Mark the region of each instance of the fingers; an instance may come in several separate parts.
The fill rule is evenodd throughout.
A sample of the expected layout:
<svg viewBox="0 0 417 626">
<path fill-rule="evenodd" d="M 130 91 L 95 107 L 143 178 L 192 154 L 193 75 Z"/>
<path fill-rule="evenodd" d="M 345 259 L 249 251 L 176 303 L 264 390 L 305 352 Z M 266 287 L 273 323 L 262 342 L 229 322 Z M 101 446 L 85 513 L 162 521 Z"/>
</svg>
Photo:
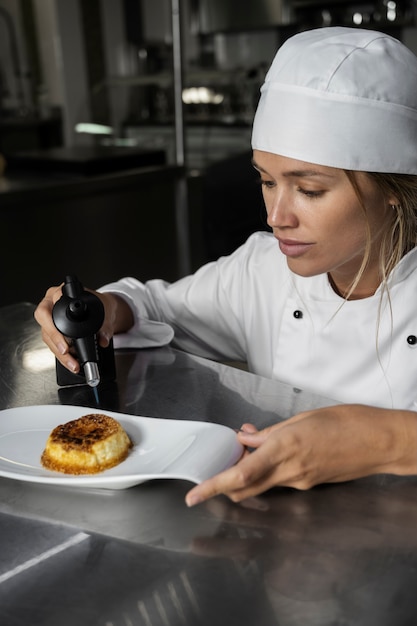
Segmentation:
<svg viewBox="0 0 417 626">
<path fill-rule="evenodd" d="M 283 426 L 284 422 L 280 422 L 259 431 L 254 425 L 250 424 L 243 424 L 238 434 L 238 438 L 240 442 L 245 446 L 251 448 L 257 448 L 266 441 L 271 434 L 272 433 Z"/>
<path fill-rule="evenodd" d="M 62 293 L 60 287 L 51 287 L 46 293 L 44 298 L 38 305 L 34 313 L 34 317 L 37 322 L 41 326 L 43 339 L 54 353 L 57 355 L 66 353 L 68 349 L 65 339 L 55 326 L 52 319 L 52 310 L 55 303 L 60 297 Z"/>
<path fill-rule="evenodd" d="M 313 484 L 305 474 L 306 463 L 303 459 L 303 453 L 302 437 L 292 432 L 294 424 L 290 420 L 286 420 L 259 431 L 254 426 L 245 424 L 237 435 L 240 442 L 248 448 L 252 448 L 253 452 L 245 454 L 236 465 L 193 488 L 186 496 L 186 502 L 188 506 L 192 506 L 220 494 L 224 494 L 236 503 L 260 494 L 274 486 L 283 486 L 304 489 Z"/>
<path fill-rule="evenodd" d="M 78 361 L 72 353 L 65 337 L 58 331 L 53 322 L 52 311 L 55 304 L 62 296 L 62 285 L 49 288 L 44 297 L 37 307 L 34 314 L 35 319 L 41 327 L 43 340 L 53 353 L 58 360 L 68 369 L 77 374 L 80 368 Z M 98 334 L 98 344 L 104 348 L 108 346 L 113 335 L 118 321 L 118 312 L 121 307 L 124 314 L 122 316 L 123 322 L 121 330 L 126 329 L 133 324 L 133 315 L 130 309 L 126 303 L 122 300 L 122 306 L 118 306 L 120 301 L 113 295 L 109 293 L 104 294 L 91 290 L 87 290 L 96 295 L 102 302 L 104 307 L 105 313 L 103 324 Z"/>
<path fill-rule="evenodd" d="M 62 295 L 61 286 L 56 286 L 48 289 L 43 299 L 38 305 L 34 313 L 34 318 L 41 327 L 43 340 L 59 361 L 71 371 L 75 373 L 79 371 L 79 362 L 70 354 L 70 347 L 65 338 L 56 328 L 52 319 L 52 310 L 55 303 Z"/>
<path fill-rule="evenodd" d="M 240 427 L 241 432 L 250 433 L 254 433 L 258 432 L 258 430 L 256 426 L 250 423 L 245 423 Z"/>
<path fill-rule="evenodd" d="M 234 501 L 239 502 L 247 498 L 258 495 L 273 486 L 273 473 L 275 469 L 275 464 L 270 460 L 260 458 L 258 450 L 252 453 L 244 456 L 236 465 L 221 473 L 203 482 L 190 490 L 186 496 L 186 504 L 191 507 L 217 495 L 224 494 Z"/>
<path fill-rule="evenodd" d="M 108 346 L 114 334 L 117 314 L 117 302 L 115 298 L 112 294 L 106 293 L 92 292 L 99 297 L 103 304 L 105 312 L 103 324 L 98 334 L 98 343 L 104 348 Z"/>
<path fill-rule="evenodd" d="M 55 304 L 62 296 L 62 285 L 52 287 L 48 289 L 43 299 L 36 308 L 34 315 L 35 319 L 41 327 L 43 340 L 62 364 L 72 372 L 77 373 L 80 369 L 78 361 L 71 353 L 70 348 L 65 338 L 56 328 L 53 322 L 52 315 L 52 311 Z M 109 293 L 99 293 L 89 289 L 88 291 L 95 294 L 102 302 L 104 307 L 105 313 L 103 324 L 98 334 L 98 344 L 104 348 L 108 346 L 115 331 L 118 315 L 118 299 L 113 295 Z M 129 319 L 131 326 L 133 322 L 132 312 L 127 304 L 123 300 L 124 319 Z M 129 322 L 125 323 L 127 327 Z"/>
<path fill-rule="evenodd" d="M 97 338 L 98 336 L 98 342 L 100 346 L 104 348 L 108 347 L 109 344 L 112 337 L 112 336 L 111 332 L 107 329 L 105 325 L 103 323 L 103 326 L 98 333 Z"/>
<path fill-rule="evenodd" d="M 274 485 L 274 475 L 277 470 L 277 463 L 272 452 L 265 454 L 265 445 L 262 451 L 257 449 L 267 442 L 269 435 L 280 426 L 277 424 L 259 431 L 254 425 L 246 423 L 241 428 L 237 435 L 238 439 L 245 446 L 256 450 L 250 454 L 247 450 L 236 465 L 198 485 L 189 491 L 186 497 L 186 506 L 193 506 L 220 494 L 224 494 L 234 501 L 238 502 L 260 494 Z"/>
</svg>

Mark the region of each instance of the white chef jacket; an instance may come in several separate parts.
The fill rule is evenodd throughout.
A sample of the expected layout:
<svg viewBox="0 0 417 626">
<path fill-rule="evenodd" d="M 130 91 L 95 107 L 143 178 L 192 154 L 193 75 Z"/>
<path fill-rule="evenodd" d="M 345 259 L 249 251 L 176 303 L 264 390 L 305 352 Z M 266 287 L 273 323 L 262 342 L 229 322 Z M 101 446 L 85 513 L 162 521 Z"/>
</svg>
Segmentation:
<svg viewBox="0 0 417 626">
<path fill-rule="evenodd" d="M 370 298 L 346 301 L 334 292 L 326 274 L 305 278 L 291 272 L 275 238 L 269 233 L 257 232 L 231 255 L 205 265 L 195 273 L 171 284 L 159 279 L 142 283 L 133 278 L 125 278 L 104 287 L 99 291 L 112 291 L 127 299 L 135 313 L 135 325 L 128 333 L 116 337 L 116 346 L 151 347 L 170 342 L 182 350 L 213 359 L 246 361 L 250 371 L 262 376 L 276 379 L 298 388 L 346 403 L 362 403 L 380 407 L 417 409 L 417 248 L 406 254 L 389 278 L 389 299 L 386 294 L 381 297 L 381 288 Z"/>
</svg>

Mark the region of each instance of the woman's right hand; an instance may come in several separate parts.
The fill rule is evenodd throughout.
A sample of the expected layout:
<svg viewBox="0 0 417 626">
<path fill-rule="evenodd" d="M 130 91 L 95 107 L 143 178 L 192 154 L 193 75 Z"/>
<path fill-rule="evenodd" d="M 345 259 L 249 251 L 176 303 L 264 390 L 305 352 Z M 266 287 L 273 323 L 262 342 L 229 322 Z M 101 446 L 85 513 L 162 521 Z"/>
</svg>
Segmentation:
<svg viewBox="0 0 417 626">
<path fill-rule="evenodd" d="M 46 292 L 44 297 L 37 307 L 34 313 L 35 319 L 41 327 L 43 340 L 53 353 L 62 365 L 72 372 L 78 373 L 80 368 L 79 363 L 71 351 L 71 347 L 67 342 L 65 338 L 57 329 L 54 324 L 52 317 L 52 310 L 55 304 L 62 296 L 62 285 L 50 287 Z M 128 330 L 133 324 L 133 314 L 127 303 L 116 295 L 111 293 L 100 293 L 92 290 L 88 290 L 93 293 L 102 301 L 105 312 L 104 322 L 98 334 L 98 338 L 99 344 L 103 347 L 107 347 L 111 339 L 114 334 Z"/>
</svg>

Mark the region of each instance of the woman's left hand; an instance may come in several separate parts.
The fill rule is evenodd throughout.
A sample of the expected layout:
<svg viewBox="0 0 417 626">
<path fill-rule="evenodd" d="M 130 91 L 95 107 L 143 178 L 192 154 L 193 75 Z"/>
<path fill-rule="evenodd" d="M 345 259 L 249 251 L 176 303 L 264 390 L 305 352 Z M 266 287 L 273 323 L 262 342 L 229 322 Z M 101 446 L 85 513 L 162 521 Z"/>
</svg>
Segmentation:
<svg viewBox="0 0 417 626">
<path fill-rule="evenodd" d="M 304 412 L 260 431 L 246 423 L 238 434 L 239 441 L 245 446 L 254 449 L 253 453 L 244 455 L 236 465 L 193 488 L 186 496 L 187 505 L 192 506 L 219 494 L 224 494 L 236 502 L 261 493 L 275 486 L 286 486 L 304 490 L 323 483 L 346 481 L 373 474 L 386 473 L 407 475 L 417 473 L 417 414 L 411 411 L 401 411 L 377 408 L 361 405 L 340 405 Z"/>
</svg>

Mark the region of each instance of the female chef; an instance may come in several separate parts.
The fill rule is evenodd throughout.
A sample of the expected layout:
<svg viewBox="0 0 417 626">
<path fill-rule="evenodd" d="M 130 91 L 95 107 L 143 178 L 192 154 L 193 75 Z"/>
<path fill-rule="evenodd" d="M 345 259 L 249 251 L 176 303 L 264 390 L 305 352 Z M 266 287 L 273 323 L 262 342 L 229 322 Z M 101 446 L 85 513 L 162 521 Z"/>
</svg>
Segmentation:
<svg viewBox="0 0 417 626">
<path fill-rule="evenodd" d="M 278 485 L 305 489 L 323 482 L 343 481 L 375 473 L 417 474 L 417 105 L 417 58 L 397 40 L 375 31 L 334 27 L 307 31 L 294 36 L 279 49 L 263 85 L 253 128 L 253 165 L 259 172 L 271 233 L 256 233 L 231 255 L 204 266 L 194 274 L 171 284 L 155 279 L 144 284 L 128 277 L 99 290 L 106 314 L 99 341 L 106 346 L 111 336 L 130 345 L 160 345 L 172 340 L 176 347 L 210 358 L 246 361 L 251 371 L 336 400 L 338 405 L 305 412 L 261 431 L 246 423 L 237 435 L 242 444 L 253 449 L 233 467 L 190 490 L 185 501 L 190 506 L 223 492 L 236 502 Z M 46 342 L 60 361 L 73 372 L 80 367 L 50 319 L 53 303 L 62 295 L 59 287 L 51 287 L 34 313 Z"/>
</svg>

